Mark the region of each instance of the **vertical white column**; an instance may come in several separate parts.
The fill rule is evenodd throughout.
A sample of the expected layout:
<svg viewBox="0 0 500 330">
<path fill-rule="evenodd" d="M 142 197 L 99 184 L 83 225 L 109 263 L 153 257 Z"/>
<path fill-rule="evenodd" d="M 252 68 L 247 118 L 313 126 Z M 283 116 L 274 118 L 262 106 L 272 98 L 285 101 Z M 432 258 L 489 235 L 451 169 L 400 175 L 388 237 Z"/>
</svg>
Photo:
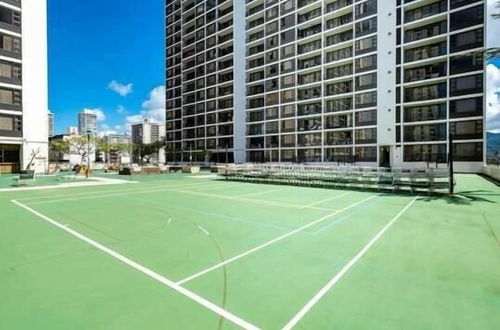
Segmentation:
<svg viewBox="0 0 500 330">
<path fill-rule="evenodd" d="M 391 157 L 394 157 L 396 141 L 395 135 L 396 109 L 396 23 L 396 9 L 395 2 L 390 2 L 386 0 L 377 0 L 377 32 L 378 37 L 377 44 L 378 46 L 377 67 L 377 136 L 378 146 L 390 146 L 391 152 Z"/>
<path fill-rule="evenodd" d="M 234 10 L 233 15 L 233 37 L 234 43 L 233 58 L 234 100 L 234 111 L 233 116 L 234 128 L 234 159 L 235 163 L 245 162 L 246 158 L 246 70 L 246 57 L 245 28 L 246 20 L 245 5 L 245 1 L 233 1 Z"/>
<path fill-rule="evenodd" d="M 23 144 L 21 162 L 22 169 L 26 169 L 26 167 L 32 158 L 33 153 L 38 153 L 31 168 L 39 172 L 43 172 L 47 169 L 48 157 L 48 84 L 47 61 L 47 11 L 46 0 L 22 0 L 22 77 L 23 81 L 22 85 L 23 127 Z"/>
</svg>

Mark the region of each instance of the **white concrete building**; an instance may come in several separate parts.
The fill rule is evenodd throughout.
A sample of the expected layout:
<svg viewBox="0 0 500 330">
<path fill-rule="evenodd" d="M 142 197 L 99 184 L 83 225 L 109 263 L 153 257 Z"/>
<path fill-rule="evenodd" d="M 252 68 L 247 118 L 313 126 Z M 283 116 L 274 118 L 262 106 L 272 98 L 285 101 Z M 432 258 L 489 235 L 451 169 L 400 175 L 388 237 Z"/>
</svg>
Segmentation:
<svg viewBox="0 0 500 330">
<path fill-rule="evenodd" d="M 83 109 L 78 115 L 78 128 L 79 134 L 84 135 L 89 133 L 92 135 L 96 136 L 97 134 L 97 115 L 94 111 L 86 109 Z"/>
<path fill-rule="evenodd" d="M 361 165 L 415 168 L 436 164 L 446 166 L 449 133 L 454 136 L 455 168 L 460 171 L 480 171 L 484 158 L 483 120 L 485 97 L 483 54 L 486 34 L 484 1 L 466 0 L 358 0 L 266 0 L 178 1 L 167 2 L 167 144 L 178 153 L 177 159 L 185 160 L 188 149 L 217 151 L 222 140 L 236 152 L 234 161 L 262 162 L 266 161 L 295 162 L 351 163 Z"/>
<path fill-rule="evenodd" d="M 48 115 L 47 43 L 46 0 L 0 0 L 0 168 L 0 172 L 15 172 L 29 168 L 38 172 L 45 172 L 48 164 Z"/>
<path fill-rule="evenodd" d="M 136 145 L 145 144 L 150 144 L 154 142 L 163 141 L 165 137 L 165 126 L 152 121 L 149 119 L 144 119 L 143 121 L 135 124 L 131 125 L 131 142 Z M 164 149 L 161 149 L 158 155 L 152 158 L 152 161 L 158 163 L 165 163 L 165 153 Z M 136 158 L 134 161 L 139 162 Z"/>
<path fill-rule="evenodd" d="M 48 114 L 48 137 L 50 138 L 54 136 L 54 119 L 55 115 L 49 109 Z"/>
</svg>

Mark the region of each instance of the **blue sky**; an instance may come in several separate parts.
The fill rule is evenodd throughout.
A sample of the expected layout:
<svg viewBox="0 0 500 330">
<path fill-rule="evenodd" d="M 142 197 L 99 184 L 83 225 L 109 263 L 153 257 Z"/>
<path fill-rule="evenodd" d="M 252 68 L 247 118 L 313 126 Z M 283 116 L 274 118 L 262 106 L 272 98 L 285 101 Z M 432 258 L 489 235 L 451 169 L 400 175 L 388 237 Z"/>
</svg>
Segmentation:
<svg viewBox="0 0 500 330">
<path fill-rule="evenodd" d="M 95 109 L 99 114 L 101 131 L 123 131 L 126 123 L 138 120 L 145 116 L 161 119 L 163 106 L 164 65 L 164 0 L 48 0 L 49 62 L 49 107 L 56 115 L 56 133 L 63 133 L 68 126 L 77 126 L 77 113 L 84 108 Z"/>
</svg>

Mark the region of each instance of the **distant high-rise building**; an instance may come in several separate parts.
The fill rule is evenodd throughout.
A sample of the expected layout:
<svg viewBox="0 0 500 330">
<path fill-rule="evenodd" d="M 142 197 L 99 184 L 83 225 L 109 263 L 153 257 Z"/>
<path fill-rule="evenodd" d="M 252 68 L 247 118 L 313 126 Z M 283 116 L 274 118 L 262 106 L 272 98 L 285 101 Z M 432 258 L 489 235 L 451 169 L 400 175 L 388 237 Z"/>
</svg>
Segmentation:
<svg viewBox="0 0 500 330">
<path fill-rule="evenodd" d="M 49 138 L 53 137 L 54 135 L 54 113 L 52 113 L 49 109 L 48 114 L 48 134 Z"/>
<path fill-rule="evenodd" d="M 78 115 L 78 130 L 81 135 L 84 135 L 89 133 L 92 135 L 97 135 L 97 115 L 94 111 L 85 109 L 81 111 Z"/>
<path fill-rule="evenodd" d="M 217 1 L 173 0 L 166 3 L 166 41 L 167 67 L 166 90 L 166 147 L 173 150 L 172 159 L 186 161 L 190 150 L 211 150 L 215 156 L 225 147 L 229 148 L 230 160 L 252 162 L 349 163 L 358 165 L 420 168 L 433 164 L 446 165 L 448 153 L 452 147 L 448 142 L 448 135 L 454 135 L 455 169 L 462 171 L 481 171 L 484 158 L 483 116 L 485 103 L 484 62 L 486 27 L 485 0 L 427 0 L 423 1 L 353 0 L 273 0 Z"/>
<path fill-rule="evenodd" d="M 48 116 L 47 49 L 46 0 L 31 1 L 27 0 L 0 0 L 0 151 L 0 172 L 16 172 L 27 169 L 44 172 L 48 163 Z"/>
<path fill-rule="evenodd" d="M 135 124 L 131 125 L 131 142 L 134 144 L 148 144 L 159 141 L 163 140 L 165 136 L 165 126 L 161 124 L 155 123 L 148 119 L 144 119 L 143 121 Z M 164 162 L 164 158 L 165 154 L 163 148 L 156 157 L 153 157 L 152 161 L 157 162 Z M 139 161 L 136 157 L 135 161 Z"/>
</svg>

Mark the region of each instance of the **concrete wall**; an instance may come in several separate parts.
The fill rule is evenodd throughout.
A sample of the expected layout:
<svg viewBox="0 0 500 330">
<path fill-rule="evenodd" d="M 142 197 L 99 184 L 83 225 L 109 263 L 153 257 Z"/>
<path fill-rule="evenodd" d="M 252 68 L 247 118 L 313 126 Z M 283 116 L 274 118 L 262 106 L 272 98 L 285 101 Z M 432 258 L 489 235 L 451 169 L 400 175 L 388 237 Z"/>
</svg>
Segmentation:
<svg viewBox="0 0 500 330">
<path fill-rule="evenodd" d="M 22 51 L 23 55 L 22 62 L 23 88 L 22 100 L 23 106 L 23 143 L 21 159 L 21 166 L 24 170 L 36 152 L 37 154 L 31 167 L 38 172 L 46 172 L 48 164 L 48 84 L 47 61 L 47 13 L 46 0 L 22 0 Z"/>
<path fill-rule="evenodd" d="M 494 180 L 500 181 L 500 166 L 495 166 L 489 165 L 483 167 L 483 173 L 490 177 L 496 179 Z"/>
</svg>

